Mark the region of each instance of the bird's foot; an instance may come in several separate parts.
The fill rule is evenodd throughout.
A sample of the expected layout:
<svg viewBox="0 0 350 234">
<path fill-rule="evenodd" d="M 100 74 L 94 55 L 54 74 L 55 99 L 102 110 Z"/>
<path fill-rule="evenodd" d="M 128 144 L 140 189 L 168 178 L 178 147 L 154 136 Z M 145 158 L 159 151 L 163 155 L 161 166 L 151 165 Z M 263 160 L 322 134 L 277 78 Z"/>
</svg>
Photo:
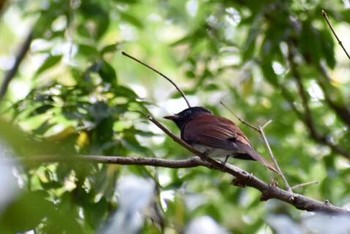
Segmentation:
<svg viewBox="0 0 350 234">
<path fill-rule="evenodd" d="M 226 156 L 224 161 L 222 161 L 222 169 L 224 169 L 229 157 L 229 155 Z"/>
</svg>

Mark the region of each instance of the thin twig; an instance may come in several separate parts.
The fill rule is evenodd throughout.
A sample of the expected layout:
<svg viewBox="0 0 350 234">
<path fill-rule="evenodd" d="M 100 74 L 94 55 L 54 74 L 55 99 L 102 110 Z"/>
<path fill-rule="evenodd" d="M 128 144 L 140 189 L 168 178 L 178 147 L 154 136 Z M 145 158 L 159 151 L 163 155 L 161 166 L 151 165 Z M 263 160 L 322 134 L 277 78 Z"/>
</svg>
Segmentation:
<svg viewBox="0 0 350 234">
<path fill-rule="evenodd" d="M 2 87 L 1 85 L 0 92 L 0 101 L 2 100 L 5 95 L 9 85 L 11 81 L 15 76 L 16 75 L 20 65 L 28 51 L 33 38 L 33 31 L 30 31 L 27 36 L 19 50 L 16 56 L 16 58 L 15 62 L 13 66 L 6 74 L 3 80 Z"/>
<path fill-rule="evenodd" d="M 267 121 L 263 126 L 256 127 L 242 119 L 238 116 L 232 111 L 221 101 L 220 102 L 221 106 L 222 105 L 231 113 L 242 123 L 255 130 L 261 135 L 266 146 L 272 159 L 274 164 L 277 169 L 278 172 L 281 176 L 288 190 L 288 191 L 292 192 L 292 191 L 282 171 L 279 166 L 277 161 L 273 153 L 263 130 L 266 126 L 272 122 L 272 120 Z"/>
<path fill-rule="evenodd" d="M 337 35 L 330 22 L 327 14 L 325 10 L 322 10 L 322 14 L 326 21 L 333 34 L 337 40 L 338 43 L 341 47 L 345 53 L 348 58 L 349 60 L 350 58 L 350 56 L 344 46 L 342 42 Z"/>
<path fill-rule="evenodd" d="M 273 162 L 275 167 L 276 167 L 284 182 L 286 186 L 288 192 L 293 192 L 287 180 L 279 166 L 279 165 L 275 157 L 268 141 L 264 132 L 264 128 L 270 123 L 271 123 L 271 121 L 267 121 L 263 126 L 259 126 L 259 132 L 262 137 L 265 144 L 268 150 L 270 156 Z"/>
<path fill-rule="evenodd" d="M 251 124 L 247 122 L 234 113 L 234 112 L 221 101 L 220 100 L 220 104 L 223 106 L 233 115 L 242 123 L 258 132 L 259 132 L 259 128 L 258 128 Z"/>
<path fill-rule="evenodd" d="M 123 51 L 122 50 L 122 55 L 123 55 L 141 64 L 146 67 L 155 72 L 170 82 L 177 90 L 181 95 L 185 101 L 188 107 L 192 107 L 191 106 L 185 95 L 181 89 L 168 77 L 156 69 L 147 64 L 132 56 Z"/>
<path fill-rule="evenodd" d="M 271 122 L 272 124 L 272 120 L 268 120 L 266 123 L 259 127 L 259 131 L 261 131 L 261 129 L 263 129 L 269 125 Z"/>
<path fill-rule="evenodd" d="M 297 64 L 294 60 L 295 55 L 293 43 L 289 43 L 288 46 L 288 56 L 287 56 L 291 74 L 294 79 L 295 80 L 299 95 L 301 99 L 301 103 L 303 108 L 303 112 L 301 116 L 302 116 L 303 120 L 302 120 L 308 127 L 311 136 L 315 137 L 319 137 L 319 132 L 315 124 L 315 123 L 311 108 L 309 106 L 309 96 L 305 87 L 302 81 L 302 78 L 297 68 Z"/>
<path fill-rule="evenodd" d="M 318 184 L 320 182 L 316 181 L 313 181 L 309 182 L 303 183 L 293 186 L 292 189 L 296 189 L 307 186 L 312 185 Z"/>
</svg>

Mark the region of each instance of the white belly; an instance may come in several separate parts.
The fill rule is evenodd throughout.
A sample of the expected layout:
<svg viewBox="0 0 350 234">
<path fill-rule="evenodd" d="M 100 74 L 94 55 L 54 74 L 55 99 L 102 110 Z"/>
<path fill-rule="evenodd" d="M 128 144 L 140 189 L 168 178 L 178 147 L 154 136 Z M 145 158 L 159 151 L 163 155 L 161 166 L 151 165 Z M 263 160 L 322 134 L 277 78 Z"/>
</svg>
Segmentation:
<svg viewBox="0 0 350 234">
<path fill-rule="evenodd" d="M 226 158 L 228 156 L 234 156 L 234 152 L 218 148 L 213 148 L 201 145 L 193 145 L 194 148 L 203 153 L 204 153 L 208 154 L 206 155 L 213 158 Z"/>
</svg>

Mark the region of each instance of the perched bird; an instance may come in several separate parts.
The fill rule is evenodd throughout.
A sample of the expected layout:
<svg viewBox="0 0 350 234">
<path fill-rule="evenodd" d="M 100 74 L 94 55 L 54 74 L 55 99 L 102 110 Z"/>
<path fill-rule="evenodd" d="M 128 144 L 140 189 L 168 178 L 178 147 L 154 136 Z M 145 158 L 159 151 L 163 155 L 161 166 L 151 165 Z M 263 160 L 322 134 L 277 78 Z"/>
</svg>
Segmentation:
<svg viewBox="0 0 350 234">
<path fill-rule="evenodd" d="M 226 159 L 231 156 L 235 158 L 247 160 L 256 160 L 274 172 L 278 173 L 275 167 L 261 156 L 252 148 L 248 139 L 238 127 L 230 120 L 222 117 L 213 115 L 210 111 L 202 107 L 197 106 L 188 108 L 172 116 L 165 116 L 164 118 L 171 120 L 177 125 L 181 132 L 181 139 L 191 145 L 196 149 L 210 157 L 221 157 Z"/>
</svg>

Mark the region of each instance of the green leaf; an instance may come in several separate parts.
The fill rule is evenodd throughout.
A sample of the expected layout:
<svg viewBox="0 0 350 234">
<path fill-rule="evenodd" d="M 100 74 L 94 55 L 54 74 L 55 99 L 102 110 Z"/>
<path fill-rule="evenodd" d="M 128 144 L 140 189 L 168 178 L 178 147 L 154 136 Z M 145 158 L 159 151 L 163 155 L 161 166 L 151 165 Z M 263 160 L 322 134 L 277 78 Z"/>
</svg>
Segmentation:
<svg viewBox="0 0 350 234">
<path fill-rule="evenodd" d="M 100 53 L 103 55 L 103 54 L 116 52 L 120 43 L 112 43 L 114 44 L 110 44 L 102 48 Z"/>
<path fill-rule="evenodd" d="M 25 193 L 6 209 L 0 219 L 0 230 L 9 230 L 12 232 L 23 232 L 31 230 L 35 228 L 46 218 L 50 217 L 53 211 L 53 204 L 46 200 L 47 193 L 43 191 L 35 191 L 33 192 Z"/>
<path fill-rule="evenodd" d="M 260 65 L 262 72 L 265 78 L 270 84 L 274 86 L 278 86 L 278 80 L 276 75 L 272 67 L 272 63 L 269 61 L 262 61 Z"/>
<path fill-rule="evenodd" d="M 62 57 L 62 55 L 58 55 L 54 56 L 49 56 L 45 61 L 39 68 L 36 72 L 35 76 L 39 76 L 40 74 L 56 65 L 61 61 Z"/>
<path fill-rule="evenodd" d="M 54 106 L 49 104 L 45 104 L 40 106 L 39 106 L 34 109 L 30 114 L 29 116 L 40 115 L 45 113 L 49 110 L 53 108 Z"/>
<path fill-rule="evenodd" d="M 130 99 L 134 99 L 138 98 L 138 96 L 134 91 L 127 87 L 126 86 L 118 85 L 115 90 L 116 95 L 117 97 L 121 96 L 122 97 L 126 97 Z"/>
<path fill-rule="evenodd" d="M 102 65 L 98 72 L 102 79 L 104 81 L 113 85 L 114 87 L 117 83 L 117 77 L 116 73 L 114 69 L 110 64 L 105 61 L 102 61 Z"/>
<path fill-rule="evenodd" d="M 87 223 L 95 230 L 97 230 L 101 225 L 102 221 L 106 219 L 108 210 L 108 204 L 104 198 L 103 198 L 98 202 L 89 201 L 88 203 L 87 203 L 83 205 L 84 213 L 84 215 L 86 218 Z"/>
<path fill-rule="evenodd" d="M 122 19 L 140 29 L 143 28 L 143 22 L 139 20 L 139 19 L 132 15 L 124 12 L 121 12 L 121 17 Z"/>
<path fill-rule="evenodd" d="M 320 41 L 322 50 L 323 58 L 325 59 L 327 64 L 330 68 L 334 68 L 336 64 L 336 62 L 334 50 L 334 42 L 332 36 L 329 32 L 325 30 L 321 30 L 320 33 Z"/>
<path fill-rule="evenodd" d="M 256 41 L 258 37 L 261 33 L 261 23 L 262 23 L 261 19 L 261 15 L 259 15 L 255 17 L 253 25 L 250 26 L 248 34 L 244 42 L 242 54 L 242 58 L 243 62 L 250 60 L 254 54 L 256 50 Z"/>
<path fill-rule="evenodd" d="M 33 134 L 38 135 L 44 135 L 48 130 L 56 125 L 56 123 L 51 123 L 51 121 L 49 120 L 44 121 L 41 125 L 40 123 L 40 126 L 33 130 Z"/>
<path fill-rule="evenodd" d="M 81 12 L 85 17 L 85 21 L 91 23 L 89 24 L 94 26 L 92 27 L 87 27 L 88 24 L 83 24 L 85 29 L 88 31 L 88 37 L 92 37 L 97 40 L 99 40 L 104 34 L 107 30 L 109 26 L 110 22 L 110 20 L 108 12 L 102 6 L 102 5 L 92 1 L 82 1 L 81 4 L 80 8 L 79 8 Z"/>
<path fill-rule="evenodd" d="M 98 57 L 99 53 L 95 46 L 87 44 L 80 44 L 78 45 L 79 53 L 79 54 L 84 56 L 88 58 L 94 58 Z"/>
</svg>

